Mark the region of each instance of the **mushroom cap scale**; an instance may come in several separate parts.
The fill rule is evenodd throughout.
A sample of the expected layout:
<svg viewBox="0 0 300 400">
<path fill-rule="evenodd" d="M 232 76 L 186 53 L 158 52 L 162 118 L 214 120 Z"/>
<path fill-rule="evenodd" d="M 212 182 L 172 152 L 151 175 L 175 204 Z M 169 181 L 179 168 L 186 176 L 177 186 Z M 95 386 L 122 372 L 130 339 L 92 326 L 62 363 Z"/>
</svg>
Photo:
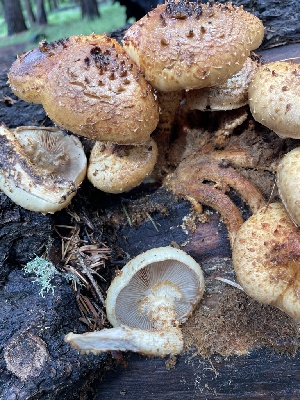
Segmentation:
<svg viewBox="0 0 300 400">
<path fill-rule="evenodd" d="M 226 81 L 220 85 L 187 91 L 185 97 L 186 105 L 189 110 L 195 110 L 195 109 L 203 111 L 210 110 L 208 111 L 230 110 L 245 106 L 248 102 L 248 87 L 255 73 L 259 66 L 258 62 L 248 57 L 241 70 L 240 70 Z"/>
<path fill-rule="evenodd" d="M 218 3 L 210 4 L 202 4 L 180 0 L 159 5 L 127 30 L 123 40 L 123 47 L 128 54 L 140 67 L 145 74 L 147 80 L 157 89 L 164 91 L 170 91 L 184 89 L 194 89 L 221 84 L 241 69 L 251 51 L 257 48 L 263 39 L 264 31 L 263 24 L 258 18 L 239 7 L 235 7 L 230 4 L 224 5 Z"/>
<path fill-rule="evenodd" d="M 0 189 L 17 204 L 29 210 L 46 213 L 52 213 L 66 207 L 70 202 L 86 174 L 87 160 L 81 142 L 74 136 L 67 135 L 56 128 L 20 127 L 14 130 L 10 130 L 1 125 L 0 130 L 0 140 L 2 152 L 0 174 Z"/>
<path fill-rule="evenodd" d="M 88 164 L 87 176 L 90 182 L 97 188 L 105 192 L 112 193 L 121 193 L 132 189 L 140 184 L 152 171 L 156 163 L 158 151 L 155 140 L 151 139 L 142 145 L 132 146 L 122 146 L 112 143 L 96 142 L 91 152 Z"/>
<path fill-rule="evenodd" d="M 44 42 L 37 48 L 20 56 L 12 65 L 8 74 L 9 82 L 14 93 L 24 100 L 42 104 L 46 112 L 56 125 L 75 133 L 96 140 L 101 140 L 124 144 L 138 144 L 148 141 L 158 122 L 158 106 L 152 89 L 136 65 L 127 55 L 117 41 L 104 35 L 93 34 L 89 36 L 72 36 L 66 40 L 49 43 Z"/>
<path fill-rule="evenodd" d="M 277 168 L 277 185 L 280 197 L 286 209 L 294 223 L 298 226 L 300 226 L 300 159 L 300 147 L 297 147 L 286 154 L 282 159 L 279 164 Z"/>
<path fill-rule="evenodd" d="M 255 74 L 252 81 L 249 86 L 249 103 L 251 112 L 255 120 L 271 129 L 281 137 L 300 138 L 300 97 L 299 93 L 300 77 L 300 66 L 288 62 L 278 61 L 261 66 Z"/>
<path fill-rule="evenodd" d="M 195 305 L 203 295 L 204 289 L 204 280 L 203 273 L 198 263 L 191 257 L 181 250 L 167 246 L 149 250 L 130 260 L 123 269 L 120 275 L 116 276 L 108 290 L 106 302 L 107 317 L 113 326 L 126 325 L 133 328 L 139 328 L 148 330 L 152 330 L 156 329 L 154 318 L 149 318 L 149 311 L 158 314 L 161 310 L 162 304 L 160 301 L 168 303 L 169 300 L 174 303 L 174 319 L 180 323 L 185 321 L 191 313 Z"/>
<path fill-rule="evenodd" d="M 261 303 L 268 304 L 275 306 L 282 310 L 296 320 L 300 320 L 300 231 L 293 223 L 289 217 L 284 207 L 281 203 L 271 203 L 254 214 L 242 225 L 236 237 L 233 248 L 232 258 L 235 271 L 239 282 L 247 294 Z"/>
</svg>

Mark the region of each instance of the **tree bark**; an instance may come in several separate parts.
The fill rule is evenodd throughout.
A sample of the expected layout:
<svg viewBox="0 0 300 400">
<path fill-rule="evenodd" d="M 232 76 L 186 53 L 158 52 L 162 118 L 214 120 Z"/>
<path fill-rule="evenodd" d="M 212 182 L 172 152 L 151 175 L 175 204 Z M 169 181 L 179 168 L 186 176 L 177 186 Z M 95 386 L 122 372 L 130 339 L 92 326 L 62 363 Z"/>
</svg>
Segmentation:
<svg viewBox="0 0 300 400">
<path fill-rule="evenodd" d="M 82 17 L 84 18 L 93 19 L 101 17 L 98 9 L 97 0 L 80 0 L 81 9 Z"/>
<path fill-rule="evenodd" d="M 36 3 L 37 10 L 36 13 L 36 20 L 38 25 L 46 25 L 47 23 L 47 18 L 44 4 L 44 0 L 37 0 Z"/>
<path fill-rule="evenodd" d="M 27 28 L 22 11 L 20 0 L 2 0 L 4 12 L 5 21 L 7 25 L 7 32 L 8 36 L 25 31 Z"/>
<path fill-rule="evenodd" d="M 34 25 L 36 20 L 32 7 L 31 1 L 29 0 L 24 0 L 24 8 L 25 6 L 26 13 L 30 26 L 32 26 Z"/>
</svg>

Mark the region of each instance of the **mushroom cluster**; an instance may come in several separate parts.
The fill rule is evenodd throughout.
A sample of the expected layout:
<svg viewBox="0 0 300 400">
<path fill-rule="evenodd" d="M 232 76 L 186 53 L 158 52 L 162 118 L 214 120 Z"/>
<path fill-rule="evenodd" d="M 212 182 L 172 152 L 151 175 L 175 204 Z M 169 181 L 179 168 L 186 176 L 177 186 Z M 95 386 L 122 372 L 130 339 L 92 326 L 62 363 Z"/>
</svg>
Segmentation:
<svg viewBox="0 0 300 400">
<path fill-rule="evenodd" d="M 188 90 L 221 85 L 249 64 L 250 52 L 260 45 L 264 32 L 263 24 L 258 18 L 239 7 L 211 2 L 204 4 L 182 0 L 171 0 L 159 5 L 126 31 L 121 45 L 105 35 L 76 36 L 50 43 L 43 41 L 37 48 L 18 57 L 11 67 L 8 76 L 10 85 L 14 93 L 24 100 L 42 104 L 46 112 L 56 125 L 61 128 L 96 141 L 89 162 L 87 176 L 94 186 L 104 191 L 115 193 L 129 190 L 141 183 L 153 170 L 158 158 L 163 159 L 169 145 L 170 133 L 183 93 Z"/>
<path fill-rule="evenodd" d="M 264 29 L 259 18 L 231 4 L 190 2 L 186 0 L 167 0 L 131 26 L 125 33 L 121 44 L 105 35 L 75 36 L 54 43 L 41 42 L 39 47 L 18 57 L 9 71 L 9 82 L 14 93 L 26 101 L 40 103 L 54 123 L 61 128 L 92 140 L 93 145 L 87 169 L 87 177 L 94 186 L 105 192 L 120 193 L 134 188 L 151 174 L 156 165 L 163 167 L 171 142 L 174 122 L 180 113 L 196 110 L 215 112 L 238 110 L 228 125 L 224 124 L 223 143 L 239 123 L 243 123 L 248 115 L 242 107 L 249 104 L 253 118 L 283 137 L 299 138 L 299 67 L 285 62 L 263 65 L 251 52 L 259 47 L 263 39 Z M 299 197 L 294 197 L 294 188 L 299 186 L 298 149 L 285 156 L 278 167 L 277 180 L 280 196 L 288 212 L 279 204 L 265 206 L 265 199 L 257 188 L 231 166 L 219 162 L 234 156 L 225 150 L 210 155 L 203 138 L 201 152 L 192 143 L 193 152 L 182 150 L 176 170 L 165 179 L 164 184 L 176 193 L 208 205 L 221 213 L 228 228 L 237 277 L 247 293 L 260 301 L 275 305 L 299 320 L 298 299 L 299 233 L 288 214 L 296 224 L 300 224 Z M 201 297 L 204 289 L 202 272 L 197 263 L 181 251 L 169 248 L 159 248 L 141 255 L 125 266 L 108 291 L 106 304 L 108 318 L 114 328 L 81 335 L 69 333 L 65 340 L 81 351 L 131 350 L 153 355 L 178 354 L 182 348 L 182 339 L 179 327 Z M 2 128 L 0 139 L 9 153 L 14 148 L 14 162 L 4 156 L 0 186 L 14 201 L 28 209 L 34 198 L 40 199 L 40 205 L 30 209 L 49 213 L 43 202 L 51 203 L 50 213 L 67 205 L 84 177 L 86 167 L 83 161 L 78 175 L 65 178 L 58 166 L 73 162 L 72 149 L 61 155 L 60 150 L 69 148 L 52 135 L 43 133 L 40 140 Z M 238 209 L 225 193 L 231 187 L 235 188 L 249 204 L 253 216 L 245 223 Z M 42 172 L 48 176 L 46 193 L 41 187 L 41 148 L 52 154 L 51 145 L 58 149 L 50 171 Z M 178 143 L 188 142 L 188 133 L 183 128 Z M 214 182 L 215 186 L 207 185 L 205 181 Z M 79 139 L 70 139 L 79 146 Z M 66 191 L 58 194 L 61 187 Z M 22 200 L 16 200 L 20 193 Z"/>
</svg>

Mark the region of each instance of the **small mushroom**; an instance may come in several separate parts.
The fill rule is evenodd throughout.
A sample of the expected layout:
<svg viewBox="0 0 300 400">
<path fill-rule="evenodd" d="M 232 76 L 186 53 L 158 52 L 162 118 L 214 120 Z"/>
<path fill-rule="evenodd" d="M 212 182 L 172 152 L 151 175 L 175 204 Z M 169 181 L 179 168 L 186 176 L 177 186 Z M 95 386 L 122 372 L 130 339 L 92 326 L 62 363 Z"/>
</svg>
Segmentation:
<svg viewBox="0 0 300 400">
<path fill-rule="evenodd" d="M 164 356 L 168 354 L 179 354 L 183 348 L 183 341 L 180 326 L 187 319 L 202 296 L 204 291 L 204 280 L 203 273 L 198 263 L 183 251 L 168 246 L 149 250 L 137 256 L 124 266 L 121 272 L 112 282 L 107 293 L 106 308 L 108 319 L 115 328 L 109 329 L 104 329 L 100 331 L 81 334 L 68 333 L 64 339 L 73 347 L 83 352 L 91 352 L 95 354 L 111 350 L 132 351 L 153 356 Z"/>
<path fill-rule="evenodd" d="M 220 85 L 187 91 L 185 98 L 187 109 L 192 110 L 211 111 L 230 110 L 242 107 L 248 103 L 248 87 L 255 73 L 259 67 L 259 62 L 248 57 L 241 70 L 228 79 L 227 81 Z"/>
<path fill-rule="evenodd" d="M 241 69 L 251 51 L 257 48 L 261 44 L 264 34 L 263 23 L 254 15 L 230 4 L 190 2 L 186 0 L 173 0 L 159 5 L 127 30 L 123 39 L 123 47 L 128 54 L 138 65 L 145 74 L 146 79 L 157 89 L 164 91 L 171 91 L 183 89 L 194 89 L 221 84 Z"/>
<path fill-rule="evenodd" d="M 281 137 L 300 138 L 300 120 L 299 116 L 300 102 L 299 88 L 300 82 L 300 65 L 294 64 L 287 62 L 277 62 L 266 64 L 257 70 L 249 87 L 249 103 L 251 112 L 255 120 L 272 130 Z"/>
<path fill-rule="evenodd" d="M 29 210 L 45 213 L 53 213 L 67 206 L 70 202 L 86 175 L 87 160 L 81 143 L 77 137 L 66 134 L 56 128 L 35 127 L 31 126 L 10 130 L 0 125 L 0 146 L 2 151 L 0 169 L 0 189 L 17 204 Z"/>
<path fill-rule="evenodd" d="M 300 225 L 300 158 L 300 147 L 297 147 L 285 155 L 280 162 L 277 169 L 277 185 L 280 197 L 286 209 L 294 223 L 298 226 Z"/>
<path fill-rule="evenodd" d="M 111 143 L 96 142 L 91 153 L 88 166 L 87 176 L 91 183 L 97 188 L 105 192 L 112 193 L 121 193 L 129 190 L 139 185 L 152 171 L 155 165 L 157 158 L 157 146 L 154 140 L 152 139 L 142 145 L 137 146 L 119 145 Z"/>
<path fill-rule="evenodd" d="M 242 226 L 236 236 L 233 248 L 232 258 L 235 271 L 239 282 L 247 294 L 251 297 L 262 303 L 272 305 L 282 310 L 296 320 L 300 320 L 300 231 L 292 222 L 284 207 L 281 203 L 271 203 L 261 209 L 250 217 Z"/>
<path fill-rule="evenodd" d="M 10 85 L 14 93 L 26 101 L 42 104 L 49 117 L 60 127 L 91 139 L 102 141 L 109 141 L 121 144 L 140 144 L 148 141 L 158 122 L 158 105 L 152 89 L 136 65 L 127 55 L 120 44 L 115 40 L 104 35 L 93 34 L 88 36 L 72 36 L 67 39 L 49 43 L 43 42 L 35 49 L 21 55 L 11 66 L 8 75 Z"/>
</svg>

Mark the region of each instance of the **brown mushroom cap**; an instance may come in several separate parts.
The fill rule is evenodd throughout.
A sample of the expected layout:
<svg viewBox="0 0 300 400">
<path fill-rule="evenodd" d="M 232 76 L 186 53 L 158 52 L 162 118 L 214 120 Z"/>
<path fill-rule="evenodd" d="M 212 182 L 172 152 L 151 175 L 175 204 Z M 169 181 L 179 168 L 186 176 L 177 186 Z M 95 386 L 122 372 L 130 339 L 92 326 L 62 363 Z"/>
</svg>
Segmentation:
<svg viewBox="0 0 300 400">
<path fill-rule="evenodd" d="M 227 81 L 220 85 L 187 91 L 185 97 L 186 101 L 186 105 L 189 110 L 199 110 L 203 111 L 210 110 L 214 111 L 235 109 L 243 106 L 248 103 L 248 91 L 249 85 L 255 73 L 259 66 L 258 62 L 248 57 L 241 70 L 228 79 Z"/>
<path fill-rule="evenodd" d="M 263 24 L 258 18 L 239 7 L 235 7 L 230 4 L 224 5 L 217 3 L 202 4 L 180 0 L 160 5 L 130 27 L 125 34 L 123 41 L 123 46 L 125 50 L 144 72 L 147 80 L 156 88 L 163 91 L 170 91 L 182 89 L 193 89 L 216 85 L 222 83 L 241 69 L 251 51 L 257 48 L 263 39 L 264 31 Z"/>
<path fill-rule="evenodd" d="M 269 128 L 282 137 L 300 138 L 300 96 L 299 92 L 300 80 L 300 65 L 283 62 L 274 62 L 263 66 L 256 72 L 252 81 L 249 87 L 249 101 L 250 109 L 255 120 Z"/>
<path fill-rule="evenodd" d="M 96 142 L 91 152 L 88 167 L 87 176 L 91 183 L 97 188 L 105 192 L 112 193 L 120 193 L 131 189 L 139 185 L 152 171 L 155 165 L 157 158 L 157 146 L 154 140 L 153 139 L 140 146 L 122 146 L 111 143 Z"/>
<path fill-rule="evenodd" d="M 20 56 L 13 64 L 8 75 L 10 84 L 14 93 L 24 100 L 42 104 L 50 118 L 59 126 L 78 134 L 92 139 L 108 141 L 123 144 L 138 144 L 147 141 L 158 123 L 158 106 L 151 88 L 135 64 L 127 55 L 117 41 L 106 36 L 93 34 L 89 36 L 73 36 L 68 39 L 50 43 L 42 42 L 39 47 Z"/>
<path fill-rule="evenodd" d="M 232 258 L 235 271 L 239 282 L 248 295 L 260 302 L 266 304 L 274 305 L 284 311 L 295 319 L 300 320 L 300 231 L 292 222 L 284 207 L 281 203 L 271 203 L 254 214 L 242 225 L 236 237 L 233 248 Z"/>
<path fill-rule="evenodd" d="M 294 223 L 298 226 L 300 226 L 300 147 L 297 147 L 285 155 L 280 162 L 277 169 L 277 184 L 280 197 L 286 209 Z"/>
</svg>

